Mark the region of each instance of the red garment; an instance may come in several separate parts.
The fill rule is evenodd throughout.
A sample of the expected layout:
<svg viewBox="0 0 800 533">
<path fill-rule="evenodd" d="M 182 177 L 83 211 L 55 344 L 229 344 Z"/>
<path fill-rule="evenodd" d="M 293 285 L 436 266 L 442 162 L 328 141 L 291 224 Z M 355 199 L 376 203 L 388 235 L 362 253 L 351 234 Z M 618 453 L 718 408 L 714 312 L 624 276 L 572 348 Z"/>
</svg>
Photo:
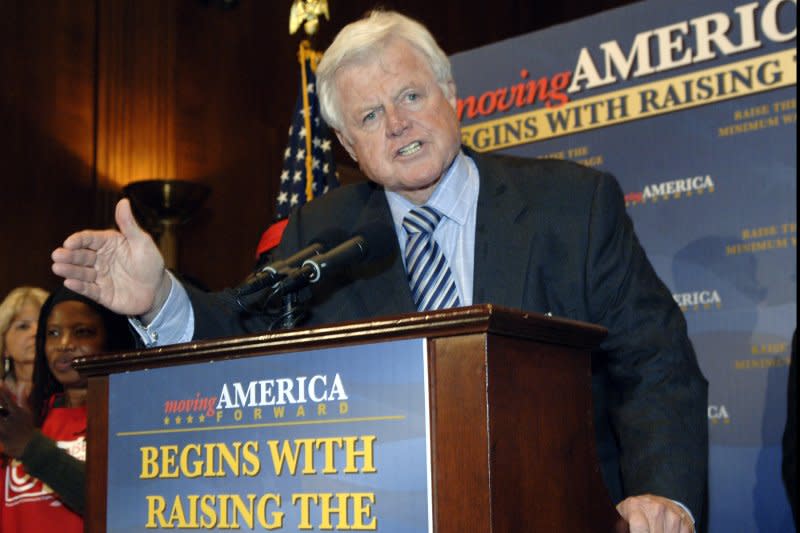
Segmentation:
<svg viewBox="0 0 800 533">
<path fill-rule="evenodd" d="M 0 481 L 2 492 L 2 505 L 0 505 L 0 533 L 73 533 L 83 533 L 83 520 L 79 515 L 65 506 L 61 502 L 48 486 L 39 480 L 28 475 L 19 461 L 6 458 Z M 51 408 L 41 430 L 44 435 L 56 441 L 59 447 L 66 450 L 72 456 L 85 461 L 86 453 L 86 444 L 87 410 L 85 406 L 77 408 Z"/>
<path fill-rule="evenodd" d="M 288 222 L 288 218 L 287 218 L 274 223 L 265 230 L 262 235 L 256 251 L 256 259 L 260 258 L 260 256 L 276 247 L 280 243 L 284 231 Z"/>
</svg>

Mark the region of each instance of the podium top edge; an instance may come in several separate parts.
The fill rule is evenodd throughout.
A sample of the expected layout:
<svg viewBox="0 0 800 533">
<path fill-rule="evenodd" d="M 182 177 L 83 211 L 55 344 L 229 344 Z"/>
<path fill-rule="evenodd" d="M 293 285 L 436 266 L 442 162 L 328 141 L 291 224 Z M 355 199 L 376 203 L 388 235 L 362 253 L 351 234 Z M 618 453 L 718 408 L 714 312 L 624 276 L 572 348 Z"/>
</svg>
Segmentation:
<svg viewBox="0 0 800 533">
<path fill-rule="evenodd" d="M 72 365 L 82 374 L 91 376 L 146 368 L 224 359 L 258 354 L 296 351 L 340 345 L 393 340 L 404 338 L 437 338 L 480 333 L 513 337 L 589 350 L 595 349 L 607 334 L 607 330 L 601 326 L 564 318 L 517 310 L 489 304 L 471 306 L 430 312 L 398 315 L 305 328 L 199 341 L 132 351 L 99 354 L 76 359 Z"/>
</svg>

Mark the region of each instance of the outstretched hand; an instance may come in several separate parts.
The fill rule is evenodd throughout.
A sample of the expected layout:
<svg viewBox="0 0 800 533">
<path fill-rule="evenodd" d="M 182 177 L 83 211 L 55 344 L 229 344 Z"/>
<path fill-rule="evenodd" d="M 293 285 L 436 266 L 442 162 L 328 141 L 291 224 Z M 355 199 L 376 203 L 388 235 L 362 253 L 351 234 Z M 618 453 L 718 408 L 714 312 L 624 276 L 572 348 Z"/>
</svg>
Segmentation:
<svg viewBox="0 0 800 533">
<path fill-rule="evenodd" d="M 26 447 L 33 437 L 36 431 L 34 426 L 32 414 L 28 409 L 17 404 L 11 391 L 4 385 L 0 384 L 0 443 L 5 454 L 18 459 L 23 453 Z"/>
<path fill-rule="evenodd" d="M 667 498 L 650 494 L 628 497 L 617 505 L 617 509 L 620 514 L 629 524 L 629 533 L 695 533 L 694 524 L 692 519 L 681 506 Z"/>
<path fill-rule="evenodd" d="M 139 315 L 152 318 L 164 303 L 170 291 L 171 281 L 165 270 L 163 257 L 151 237 L 135 222 L 128 199 L 122 199 L 116 206 L 115 217 L 119 230 L 85 230 L 72 234 L 52 254 L 54 273 L 65 278 L 64 286 L 93 300 L 117 313 L 134 316 Z"/>
</svg>

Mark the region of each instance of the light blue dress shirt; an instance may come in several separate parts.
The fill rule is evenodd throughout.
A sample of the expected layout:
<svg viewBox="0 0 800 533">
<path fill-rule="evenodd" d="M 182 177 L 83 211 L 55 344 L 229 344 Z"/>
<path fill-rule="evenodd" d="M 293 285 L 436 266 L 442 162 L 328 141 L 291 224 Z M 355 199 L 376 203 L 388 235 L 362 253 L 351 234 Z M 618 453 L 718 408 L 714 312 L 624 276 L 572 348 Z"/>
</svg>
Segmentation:
<svg viewBox="0 0 800 533">
<path fill-rule="evenodd" d="M 433 207 L 443 215 L 432 237 L 438 244 L 447 260 L 456 283 L 462 306 L 472 305 L 476 216 L 479 190 L 479 178 L 477 168 L 472 160 L 460 151 L 425 205 Z M 389 205 L 405 267 L 404 253 L 407 233 L 403 227 L 403 220 L 410 210 L 417 206 L 398 193 L 386 189 L 385 194 Z"/>
<path fill-rule="evenodd" d="M 146 347 L 163 346 L 191 341 L 194 333 L 194 315 L 191 303 L 185 289 L 172 273 L 167 271 L 172 281 L 169 295 L 161 309 L 151 323 L 145 326 L 136 317 L 129 317 L 129 321 L 142 340 Z"/>
</svg>

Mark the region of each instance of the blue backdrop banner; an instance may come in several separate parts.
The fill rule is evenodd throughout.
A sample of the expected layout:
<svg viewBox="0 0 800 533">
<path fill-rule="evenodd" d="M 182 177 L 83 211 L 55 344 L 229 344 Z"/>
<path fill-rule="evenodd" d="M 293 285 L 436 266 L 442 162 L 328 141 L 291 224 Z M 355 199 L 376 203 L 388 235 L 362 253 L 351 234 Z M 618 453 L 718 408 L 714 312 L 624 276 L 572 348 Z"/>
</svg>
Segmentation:
<svg viewBox="0 0 800 533">
<path fill-rule="evenodd" d="M 626 193 L 626 204 L 642 243 L 656 269 L 684 311 L 703 372 L 710 382 L 708 419 L 711 434 L 709 532 L 794 532 L 780 473 L 781 439 L 786 417 L 786 395 L 791 336 L 796 327 L 796 0 L 745 1 L 713 0 L 686 2 L 651 0 L 453 56 L 463 142 L 480 152 L 496 151 L 534 157 L 570 159 L 615 174 Z"/>
</svg>

